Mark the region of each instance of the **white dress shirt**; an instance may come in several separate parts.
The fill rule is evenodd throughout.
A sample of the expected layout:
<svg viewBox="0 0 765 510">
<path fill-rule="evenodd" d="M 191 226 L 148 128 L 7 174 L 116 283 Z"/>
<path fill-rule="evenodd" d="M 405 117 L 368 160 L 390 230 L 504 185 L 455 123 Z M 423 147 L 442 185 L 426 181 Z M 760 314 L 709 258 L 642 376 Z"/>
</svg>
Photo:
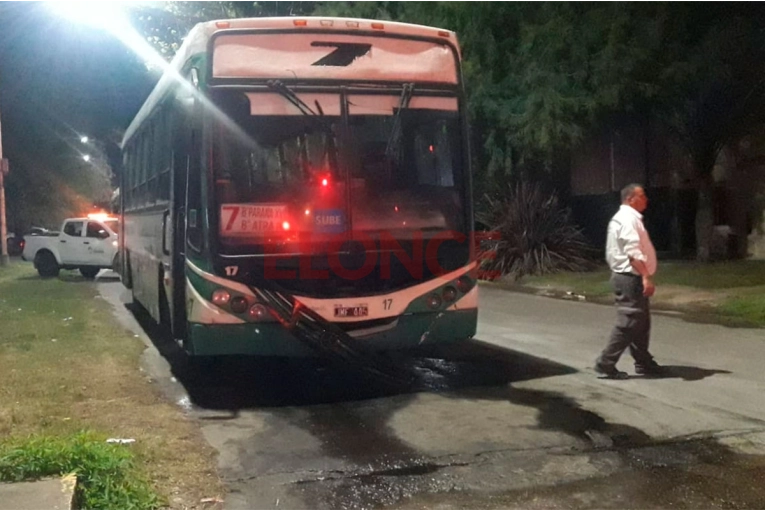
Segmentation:
<svg viewBox="0 0 765 510">
<path fill-rule="evenodd" d="M 606 249 L 606 260 L 613 272 L 639 274 L 633 267 L 630 261 L 631 259 L 643 261 L 650 275 L 656 274 L 657 262 L 655 249 L 643 224 L 643 216 L 636 210 L 628 205 L 621 205 L 620 209 L 612 218 L 608 226 Z"/>
</svg>

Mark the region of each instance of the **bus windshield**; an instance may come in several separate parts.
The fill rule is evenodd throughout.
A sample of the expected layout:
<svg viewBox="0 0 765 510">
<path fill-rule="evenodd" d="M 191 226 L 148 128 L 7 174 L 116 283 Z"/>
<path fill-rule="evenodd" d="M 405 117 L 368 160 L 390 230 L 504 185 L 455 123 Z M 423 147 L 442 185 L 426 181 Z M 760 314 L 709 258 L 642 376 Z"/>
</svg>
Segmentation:
<svg viewBox="0 0 765 510">
<path fill-rule="evenodd" d="M 410 107 L 395 114 L 396 96 L 387 97 L 379 107 L 370 107 L 363 98 L 348 97 L 349 111 L 347 130 L 336 106 L 341 97 L 323 97 L 316 109 L 325 115 L 258 115 L 258 107 L 241 105 L 242 96 L 251 104 L 259 99 L 257 94 L 239 95 L 237 113 L 217 121 L 213 138 L 213 158 L 221 247 L 224 253 L 261 252 L 256 246 L 271 243 L 319 240 L 329 235 L 347 235 L 350 240 L 361 234 L 371 238 L 385 233 L 397 239 L 411 239 L 413 231 L 435 232 L 450 231 L 464 232 L 466 227 L 462 143 L 457 109 L 438 108 L 443 102 L 427 103 L 412 101 Z"/>
</svg>

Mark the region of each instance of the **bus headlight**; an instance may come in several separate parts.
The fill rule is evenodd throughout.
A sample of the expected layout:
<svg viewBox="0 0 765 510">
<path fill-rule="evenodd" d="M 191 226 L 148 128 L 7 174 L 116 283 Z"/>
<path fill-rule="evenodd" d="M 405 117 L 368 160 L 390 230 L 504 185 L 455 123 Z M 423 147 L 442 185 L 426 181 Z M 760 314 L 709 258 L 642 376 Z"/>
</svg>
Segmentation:
<svg viewBox="0 0 765 510">
<path fill-rule="evenodd" d="M 474 284 L 473 280 L 467 275 L 463 275 L 457 280 L 456 285 L 460 292 L 465 293 L 469 292 L 472 288 Z"/>
<path fill-rule="evenodd" d="M 427 299 L 427 305 L 432 309 L 436 309 L 440 307 L 442 303 L 442 301 L 441 297 L 437 294 L 431 294 Z"/>
<path fill-rule="evenodd" d="M 212 302 L 217 305 L 220 306 L 226 305 L 230 300 L 231 296 L 229 292 L 223 289 L 218 289 L 213 292 L 212 297 Z"/>
<path fill-rule="evenodd" d="M 456 288 L 452 286 L 448 286 L 443 290 L 442 295 L 443 299 L 446 303 L 450 303 L 456 300 L 458 294 Z"/>
<path fill-rule="evenodd" d="M 269 314 L 268 309 L 264 305 L 260 304 L 256 304 L 250 307 L 248 311 L 248 315 L 251 319 L 256 320 L 263 320 L 268 318 Z"/>
<path fill-rule="evenodd" d="M 236 313 L 242 313 L 246 312 L 248 308 L 248 302 L 244 297 L 238 296 L 231 299 L 230 306 L 232 311 Z"/>
</svg>

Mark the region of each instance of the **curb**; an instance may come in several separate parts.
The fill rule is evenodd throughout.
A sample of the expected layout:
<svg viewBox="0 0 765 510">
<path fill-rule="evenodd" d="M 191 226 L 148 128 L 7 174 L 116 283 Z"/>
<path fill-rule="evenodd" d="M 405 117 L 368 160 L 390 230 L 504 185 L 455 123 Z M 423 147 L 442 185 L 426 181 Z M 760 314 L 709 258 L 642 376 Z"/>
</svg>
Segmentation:
<svg viewBox="0 0 765 510">
<path fill-rule="evenodd" d="M 77 510 L 76 492 L 77 476 L 73 473 L 62 477 L 11 483 L 0 483 L 0 510 Z"/>
</svg>

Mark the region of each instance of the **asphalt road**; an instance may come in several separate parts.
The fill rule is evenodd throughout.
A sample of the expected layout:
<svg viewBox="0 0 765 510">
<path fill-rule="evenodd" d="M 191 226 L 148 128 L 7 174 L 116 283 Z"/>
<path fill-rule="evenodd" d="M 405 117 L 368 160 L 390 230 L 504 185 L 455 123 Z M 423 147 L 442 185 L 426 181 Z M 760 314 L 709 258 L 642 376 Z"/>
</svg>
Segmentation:
<svg viewBox="0 0 765 510">
<path fill-rule="evenodd" d="M 230 490 L 224 507 L 228 509 L 279 508 L 429 508 L 765 508 L 765 336 L 764 332 L 690 323 L 671 317 L 654 315 L 652 350 L 660 363 L 670 367 L 670 376 L 660 379 L 632 378 L 625 381 L 601 381 L 589 370 L 605 341 L 615 312 L 609 307 L 512 293 L 492 288 L 481 288 L 478 340 L 453 349 L 424 352 L 398 361 L 417 378 L 410 389 L 391 391 L 352 371 L 342 372 L 315 361 L 232 360 L 203 373 L 191 370 L 182 354 L 140 311 L 124 306 L 126 292 L 118 282 L 103 280 L 98 285 L 120 321 L 146 341 L 145 367 L 166 395 L 199 421 L 206 438 L 220 453 L 219 469 Z M 631 371 L 628 355 L 619 368 Z"/>
</svg>

